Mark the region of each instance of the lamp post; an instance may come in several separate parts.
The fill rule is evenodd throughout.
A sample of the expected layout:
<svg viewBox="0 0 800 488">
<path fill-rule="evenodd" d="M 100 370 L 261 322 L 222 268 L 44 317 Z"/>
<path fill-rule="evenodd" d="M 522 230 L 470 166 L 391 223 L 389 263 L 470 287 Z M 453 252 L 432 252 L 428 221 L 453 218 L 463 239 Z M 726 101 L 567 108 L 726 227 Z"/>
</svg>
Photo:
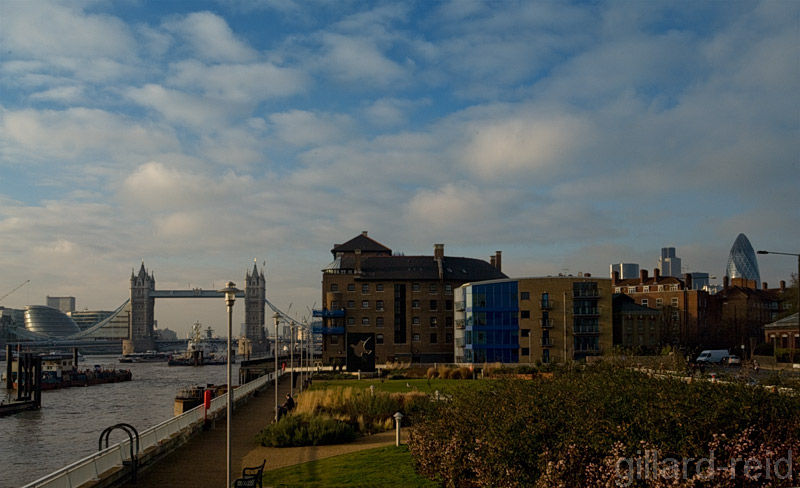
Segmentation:
<svg viewBox="0 0 800 488">
<path fill-rule="evenodd" d="M 293 359 L 294 359 L 295 334 L 295 326 L 294 322 L 290 322 L 290 329 L 292 336 L 290 344 L 290 390 L 290 394 L 293 398 L 294 394 L 293 390 L 294 382 L 294 376 L 295 376 Z"/>
<path fill-rule="evenodd" d="M 274 339 L 275 343 L 274 348 L 274 358 L 275 368 L 274 372 L 275 376 L 275 421 L 277 424 L 278 418 L 278 329 L 281 317 L 279 313 L 275 312 L 273 316 L 275 327 L 275 334 Z"/>
<path fill-rule="evenodd" d="M 759 250 L 756 254 L 774 254 L 779 255 L 794 256 L 798 258 L 798 272 L 796 281 L 797 289 L 797 307 L 796 311 L 798 319 L 798 326 L 800 329 L 800 254 L 796 253 L 789 253 L 769 251 L 763 250 Z M 776 349 L 774 343 L 772 348 Z"/>
<path fill-rule="evenodd" d="M 228 391 L 227 396 L 227 410 L 226 414 L 227 420 L 226 444 L 227 460 L 227 482 L 226 487 L 231 485 L 232 481 L 231 474 L 231 433 L 232 411 L 233 396 L 231 359 L 232 347 L 232 312 L 236 293 L 240 291 L 236 288 L 234 282 L 229 281 L 224 289 L 218 291 L 224 294 L 227 311 L 227 325 L 228 329 L 227 348 L 227 387 Z"/>
</svg>

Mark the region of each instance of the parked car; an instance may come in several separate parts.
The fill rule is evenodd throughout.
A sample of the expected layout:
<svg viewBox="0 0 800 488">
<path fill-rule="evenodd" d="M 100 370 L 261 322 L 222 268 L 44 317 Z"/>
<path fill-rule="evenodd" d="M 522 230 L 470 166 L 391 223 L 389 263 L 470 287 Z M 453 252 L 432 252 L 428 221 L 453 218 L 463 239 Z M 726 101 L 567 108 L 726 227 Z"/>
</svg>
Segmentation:
<svg viewBox="0 0 800 488">
<path fill-rule="evenodd" d="M 727 360 L 727 364 L 730 365 L 741 365 L 741 358 L 735 355 L 730 355 Z"/>
</svg>

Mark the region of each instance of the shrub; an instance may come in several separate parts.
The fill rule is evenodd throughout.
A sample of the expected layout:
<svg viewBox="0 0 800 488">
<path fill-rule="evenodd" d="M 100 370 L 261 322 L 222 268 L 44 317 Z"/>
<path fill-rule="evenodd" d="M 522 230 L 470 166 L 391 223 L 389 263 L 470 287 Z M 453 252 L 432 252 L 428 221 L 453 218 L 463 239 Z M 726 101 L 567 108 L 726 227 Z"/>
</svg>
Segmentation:
<svg viewBox="0 0 800 488">
<path fill-rule="evenodd" d="M 339 420 L 304 414 L 294 414 L 282 418 L 279 422 L 269 425 L 256 436 L 256 440 L 263 446 L 270 447 L 295 447 L 302 446 L 336 444 L 350 442 L 356 438 L 356 433 L 352 427 L 346 423 Z"/>
<path fill-rule="evenodd" d="M 437 369 L 433 367 L 429 367 L 426 372 L 426 378 L 429 379 L 433 379 L 439 377 L 440 373 Z"/>
</svg>

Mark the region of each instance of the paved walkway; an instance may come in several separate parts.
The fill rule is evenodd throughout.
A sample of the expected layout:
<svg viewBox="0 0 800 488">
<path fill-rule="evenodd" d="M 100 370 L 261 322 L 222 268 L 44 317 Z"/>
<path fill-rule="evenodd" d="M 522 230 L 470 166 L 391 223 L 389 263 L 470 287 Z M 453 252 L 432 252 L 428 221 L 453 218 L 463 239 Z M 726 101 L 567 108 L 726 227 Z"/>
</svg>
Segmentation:
<svg viewBox="0 0 800 488">
<path fill-rule="evenodd" d="M 260 465 L 266 458 L 265 471 L 371 448 L 394 444 L 396 434 L 392 431 L 362 438 L 353 443 L 330 446 L 315 446 L 295 448 L 266 448 L 256 444 L 255 435 L 274 418 L 274 387 L 270 386 L 233 411 L 231 439 L 232 479 L 240 478 L 243 467 Z M 156 487 L 189 487 L 193 488 L 212 487 L 226 487 L 226 421 L 222 417 L 211 429 L 196 436 L 181 447 L 138 475 L 137 483 L 122 485 L 127 488 Z M 284 401 L 289 389 L 288 375 L 279 382 L 278 391 L 280 404 Z"/>
</svg>

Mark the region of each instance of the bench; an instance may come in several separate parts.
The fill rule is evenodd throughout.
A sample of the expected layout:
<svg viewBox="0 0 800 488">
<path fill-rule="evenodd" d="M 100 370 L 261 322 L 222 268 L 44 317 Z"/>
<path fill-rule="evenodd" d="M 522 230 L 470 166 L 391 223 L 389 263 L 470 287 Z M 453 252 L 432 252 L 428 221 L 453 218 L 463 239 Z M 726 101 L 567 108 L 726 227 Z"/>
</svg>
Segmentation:
<svg viewBox="0 0 800 488">
<path fill-rule="evenodd" d="M 236 488 L 262 488 L 262 482 L 263 472 L 266 460 L 264 460 L 260 466 L 254 467 L 245 467 L 242 472 L 242 477 L 235 480 L 233 486 Z"/>
</svg>

